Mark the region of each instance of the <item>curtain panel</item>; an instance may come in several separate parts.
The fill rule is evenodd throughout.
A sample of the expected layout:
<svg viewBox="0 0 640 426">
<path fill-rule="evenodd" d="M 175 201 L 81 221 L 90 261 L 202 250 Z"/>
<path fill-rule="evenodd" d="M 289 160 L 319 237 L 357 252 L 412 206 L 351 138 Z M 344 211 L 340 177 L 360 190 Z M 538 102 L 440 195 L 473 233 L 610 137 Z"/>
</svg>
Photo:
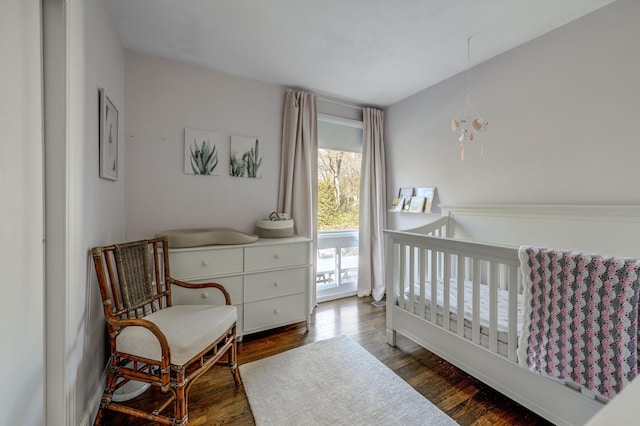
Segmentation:
<svg viewBox="0 0 640 426">
<path fill-rule="evenodd" d="M 358 283 L 357 295 L 361 297 L 372 295 L 376 301 L 381 300 L 385 292 L 385 275 L 384 238 L 383 231 L 386 227 L 386 183 L 384 137 L 384 112 L 374 108 L 363 108 L 363 141 L 360 192 L 359 225 L 359 250 Z"/>
<path fill-rule="evenodd" d="M 287 89 L 283 121 L 281 161 L 278 200 L 278 212 L 288 213 L 294 221 L 295 234 L 313 239 L 312 249 L 313 263 L 313 268 L 311 296 L 311 307 L 315 306 L 316 301 L 315 270 L 317 214 L 317 152 L 318 148 L 317 127 L 316 96 L 306 92 Z"/>
</svg>

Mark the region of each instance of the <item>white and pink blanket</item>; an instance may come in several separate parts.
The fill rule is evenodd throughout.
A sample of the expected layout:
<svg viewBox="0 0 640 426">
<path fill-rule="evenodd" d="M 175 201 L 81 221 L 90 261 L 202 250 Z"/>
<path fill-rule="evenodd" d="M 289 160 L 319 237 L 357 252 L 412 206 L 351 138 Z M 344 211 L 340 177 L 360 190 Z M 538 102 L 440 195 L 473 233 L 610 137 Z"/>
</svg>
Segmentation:
<svg viewBox="0 0 640 426">
<path fill-rule="evenodd" d="M 571 381 L 586 388 L 605 399 L 610 399 L 638 374 L 638 306 L 640 287 L 640 260 L 601 256 L 583 253 L 521 246 L 519 254 L 524 280 L 524 310 L 523 327 L 519 337 L 518 356 L 520 365 L 547 377 Z"/>
</svg>

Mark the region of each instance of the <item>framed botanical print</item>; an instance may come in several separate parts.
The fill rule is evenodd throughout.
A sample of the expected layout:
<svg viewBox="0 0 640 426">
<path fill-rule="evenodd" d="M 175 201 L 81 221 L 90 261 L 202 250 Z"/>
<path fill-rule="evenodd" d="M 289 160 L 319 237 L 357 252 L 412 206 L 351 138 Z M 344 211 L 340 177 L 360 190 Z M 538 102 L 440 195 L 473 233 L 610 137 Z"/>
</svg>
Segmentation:
<svg viewBox="0 0 640 426">
<path fill-rule="evenodd" d="M 99 176 L 105 179 L 114 180 L 118 180 L 118 112 L 113 103 L 105 93 L 104 89 L 99 89 L 99 108 L 100 112 L 99 125 L 99 171 Z"/>
</svg>

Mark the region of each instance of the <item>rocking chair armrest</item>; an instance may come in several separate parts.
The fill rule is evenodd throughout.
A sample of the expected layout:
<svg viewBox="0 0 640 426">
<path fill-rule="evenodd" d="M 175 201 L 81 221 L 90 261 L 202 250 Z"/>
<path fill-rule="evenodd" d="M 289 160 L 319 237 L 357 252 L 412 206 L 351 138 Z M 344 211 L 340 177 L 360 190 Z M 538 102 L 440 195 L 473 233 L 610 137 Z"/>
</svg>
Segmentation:
<svg viewBox="0 0 640 426">
<path fill-rule="evenodd" d="M 226 305 L 231 305 L 231 299 L 229 294 L 225 288 L 222 284 L 212 282 L 210 283 L 190 283 L 182 281 L 172 278 L 168 279 L 172 285 L 174 284 L 184 288 L 196 289 L 207 288 L 215 288 L 222 292 L 225 298 Z"/>
<path fill-rule="evenodd" d="M 170 352 L 167 338 L 157 325 L 150 321 L 142 318 L 121 319 L 113 317 L 107 320 L 111 325 L 124 328 L 127 327 L 143 327 L 150 331 L 158 340 L 162 355 L 162 363 L 163 367 L 167 367 L 170 363 Z"/>
</svg>

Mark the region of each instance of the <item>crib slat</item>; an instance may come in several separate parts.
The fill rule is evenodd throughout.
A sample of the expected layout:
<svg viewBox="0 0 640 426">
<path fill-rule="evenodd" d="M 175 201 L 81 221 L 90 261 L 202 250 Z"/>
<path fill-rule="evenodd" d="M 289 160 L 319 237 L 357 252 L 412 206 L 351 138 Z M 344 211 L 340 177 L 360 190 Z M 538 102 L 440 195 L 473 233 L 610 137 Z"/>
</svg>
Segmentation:
<svg viewBox="0 0 640 426">
<path fill-rule="evenodd" d="M 509 296 L 508 319 L 508 356 L 509 360 L 516 362 L 517 358 L 516 352 L 517 350 L 517 299 L 519 286 L 517 284 L 518 278 L 517 267 L 512 265 L 513 266 L 509 266 Z"/>
<path fill-rule="evenodd" d="M 406 279 L 405 277 L 406 271 L 406 254 L 407 246 L 404 244 L 400 244 L 399 269 L 399 281 L 400 289 L 398 301 L 399 304 L 402 309 L 406 309 L 405 304 Z"/>
<path fill-rule="evenodd" d="M 519 294 L 523 294 L 524 292 L 524 285 L 522 279 L 523 278 L 521 273 L 517 273 L 517 293 Z"/>
<path fill-rule="evenodd" d="M 426 317 L 425 309 L 426 303 L 425 301 L 426 297 L 426 292 L 425 288 L 426 282 L 426 254 L 425 249 L 419 248 L 419 284 L 420 282 L 419 297 L 420 303 L 419 310 L 421 319 Z"/>
<path fill-rule="evenodd" d="M 480 343 L 480 297 L 481 263 L 479 259 L 475 258 L 473 260 L 473 283 L 472 306 L 472 339 L 473 343 L 479 345 Z"/>
<path fill-rule="evenodd" d="M 443 309 L 443 328 L 448 331 L 450 331 L 450 291 L 451 259 L 451 254 L 447 252 L 444 252 L 443 291 L 444 306 Z"/>
<path fill-rule="evenodd" d="M 498 344 L 497 333 L 498 333 L 497 326 L 498 300 L 498 265 L 494 262 L 490 262 L 489 281 L 489 329 L 489 350 L 494 353 L 497 353 Z"/>
<path fill-rule="evenodd" d="M 465 310 L 464 306 L 465 290 L 464 282 L 465 278 L 465 262 L 466 258 L 462 256 L 457 256 L 457 268 L 458 266 L 457 275 L 457 332 L 458 336 L 464 337 L 464 314 Z"/>
<path fill-rule="evenodd" d="M 430 304 L 431 320 L 435 325 L 437 322 L 437 299 L 438 277 L 438 252 L 432 249 L 431 252 L 431 297 Z"/>
<path fill-rule="evenodd" d="M 409 254 L 408 252 L 409 260 L 409 300 L 411 311 L 415 314 L 415 283 L 416 285 L 415 276 L 415 246 L 408 246 Z"/>
</svg>

